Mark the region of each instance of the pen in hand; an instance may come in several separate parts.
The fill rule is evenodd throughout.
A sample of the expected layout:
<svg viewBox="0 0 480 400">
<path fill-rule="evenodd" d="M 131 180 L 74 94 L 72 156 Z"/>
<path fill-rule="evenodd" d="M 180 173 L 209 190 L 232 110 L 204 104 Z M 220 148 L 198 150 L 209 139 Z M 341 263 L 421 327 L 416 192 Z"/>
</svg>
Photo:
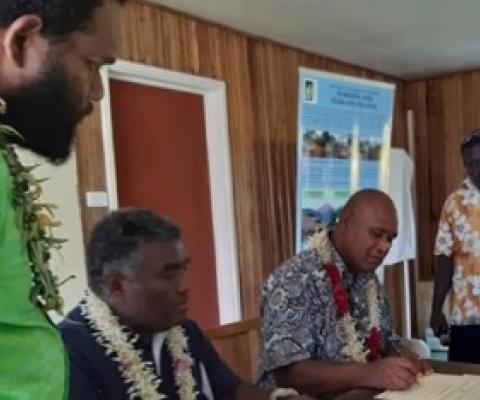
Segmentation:
<svg viewBox="0 0 480 400">
<path fill-rule="evenodd" d="M 395 342 L 391 342 L 391 346 L 396 356 L 407 358 L 414 362 L 415 368 L 417 372 L 415 378 L 416 379 L 414 384 L 420 385 L 419 378 L 428 374 L 422 370 L 422 362 L 419 356 L 413 352 L 406 348 L 401 347 Z"/>
</svg>

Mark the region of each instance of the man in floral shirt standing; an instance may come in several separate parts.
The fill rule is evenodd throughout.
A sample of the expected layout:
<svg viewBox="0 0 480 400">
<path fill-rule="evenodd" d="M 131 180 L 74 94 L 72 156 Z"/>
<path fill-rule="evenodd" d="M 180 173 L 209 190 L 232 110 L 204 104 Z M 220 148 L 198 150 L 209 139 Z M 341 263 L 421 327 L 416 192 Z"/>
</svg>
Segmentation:
<svg viewBox="0 0 480 400">
<path fill-rule="evenodd" d="M 465 136 L 461 143 L 461 154 L 468 177 L 461 183 L 460 187 L 449 196 L 444 205 L 441 216 L 434 251 L 436 258 L 435 285 L 434 296 L 432 305 L 431 326 L 437 335 L 448 332 L 449 327 L 442 311 L 443 304 L 447 293 L 452 289 L 451 296 L 452 310 L 450 332 L 451 341 L 449 355 L 450 361 L 459 361 L 480 363 L 480 222 L 480 129 L 476 129 Z"/>
<path fill-rule="evenodd" d="M 381 389 L 406 389 L 416 382 L 418 372 L 425 372 L 430 368 L 411 354 L 401 356 L 397 351 L 386 296 L 375 275 L 375 269 L 381 264 L 397 234 L 397 217 L 393 203 L 387 195 L 377 190 L 368 189 L 358 192 L 351 197 L 342 212 L 339 222 L 331 232 L 325 230 L 315 233 L 310 243 L 311 249 L 303 252 L 287 261 L 269 276 L 262 293 L 261 324 L 259 350 L 260 355 L 259 370 L 260 386 L 267 388 L 286 385 L 309 395 L 323 399 L 335 397 L 337 393 L 357 387 L 369 387 Z"/>
</svg>

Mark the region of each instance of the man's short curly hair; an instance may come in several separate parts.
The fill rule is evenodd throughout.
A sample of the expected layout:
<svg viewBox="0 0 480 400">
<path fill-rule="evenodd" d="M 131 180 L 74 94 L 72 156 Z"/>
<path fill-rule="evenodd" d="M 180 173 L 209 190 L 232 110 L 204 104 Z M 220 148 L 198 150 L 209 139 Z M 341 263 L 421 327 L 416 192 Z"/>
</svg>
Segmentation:
<svg viewBox="0 0 480 400">
<path fill-rule="evenodd" d="M 93 229 L 87 249 L 87 271 L 89 286 L 96 293 L 101 295 L 105 277 L 114 272 L 121 272 L 126 275 L 132 276 L 137 268 L 143 245 L 156 241 L 171 242 L 181 239 L 181 229 L 167 218 L 147 209 L 127 208 L 112 212 L 102 219 Z"/>
<path fill-rule="evenodd" d="M 91 19 L 96 8 L 102 5 L 105 0 L 0 0 L 0 28 L 6 28 L 15 20 L 23 15 L 32 14 L 39 16 L 42 20 L 44 25 L 42 32 L 46 37 L 52 38 L 65 36 L 75 31 L 85 29 L 86 25 Z M 121 4 L 125 3 L 128 0 L 113 0 Z"/>
</svg>

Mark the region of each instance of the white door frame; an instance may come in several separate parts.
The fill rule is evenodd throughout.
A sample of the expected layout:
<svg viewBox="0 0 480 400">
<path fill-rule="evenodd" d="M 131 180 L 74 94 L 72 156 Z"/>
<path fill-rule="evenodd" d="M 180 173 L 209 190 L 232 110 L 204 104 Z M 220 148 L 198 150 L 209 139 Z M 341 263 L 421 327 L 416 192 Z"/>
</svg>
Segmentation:
<svg viewBox="0 0 480 400">
<path fill-rule="evenodd" d="M 240 292 L 232 183 L 226 99 L 226 87 L 224 82 L 122 60 L 102 70 L 102 78 L 105 94 L 101 104 L 101 118 L 107 189 L 110 210 L 118 209 L 118 198 L 112 124 L 109 79 L 113 79 L 162 88 L 191 93 L 203 96 L 206 133 L 214 243 L 216 262 L 216 272 L 220 323 L 224 324 L 241 320 Z"/>
</svg>

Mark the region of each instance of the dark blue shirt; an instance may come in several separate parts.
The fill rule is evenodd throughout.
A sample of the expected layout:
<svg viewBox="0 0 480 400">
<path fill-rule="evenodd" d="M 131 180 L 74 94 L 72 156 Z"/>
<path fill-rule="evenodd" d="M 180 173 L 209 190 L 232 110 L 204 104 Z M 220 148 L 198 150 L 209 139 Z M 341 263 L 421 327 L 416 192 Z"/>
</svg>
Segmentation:
<svg viewBox="0 0 480 400">
<path fill-rule="evenodd" d="M 105 348 L 99 344 L 93 336 L 93 332 L 80 312 L 80 308 L 76 307 L 59 326 L 70 360 L 70 400 L 129 400 L 127 393 L 128 387 L 125 383 L 117 363 L 105 354 Z M 207 399 L 203 393 L 200 364 L 204 365 L 213 394 L 215 399 L 221 399 L 232 395 L 241 380 L 231 371 L 219 357 L 213 347 L 193 321 L 187 321 L 182 325 L 188 338 L 189 350 L 195 363 L 191 371 L 196 382 L 196 388 L 200 393 L 197 399 L 202 400 Z M 165 344 L 162 349 L 161 366 L 162 371 L 160 392 L 172 400 L 178 400 L 172 368 L 172 359 Z M 143 346 L 138 345 L 141 350 L 144 360 L 153 362 L 151 343 Z"/>
</svg>

